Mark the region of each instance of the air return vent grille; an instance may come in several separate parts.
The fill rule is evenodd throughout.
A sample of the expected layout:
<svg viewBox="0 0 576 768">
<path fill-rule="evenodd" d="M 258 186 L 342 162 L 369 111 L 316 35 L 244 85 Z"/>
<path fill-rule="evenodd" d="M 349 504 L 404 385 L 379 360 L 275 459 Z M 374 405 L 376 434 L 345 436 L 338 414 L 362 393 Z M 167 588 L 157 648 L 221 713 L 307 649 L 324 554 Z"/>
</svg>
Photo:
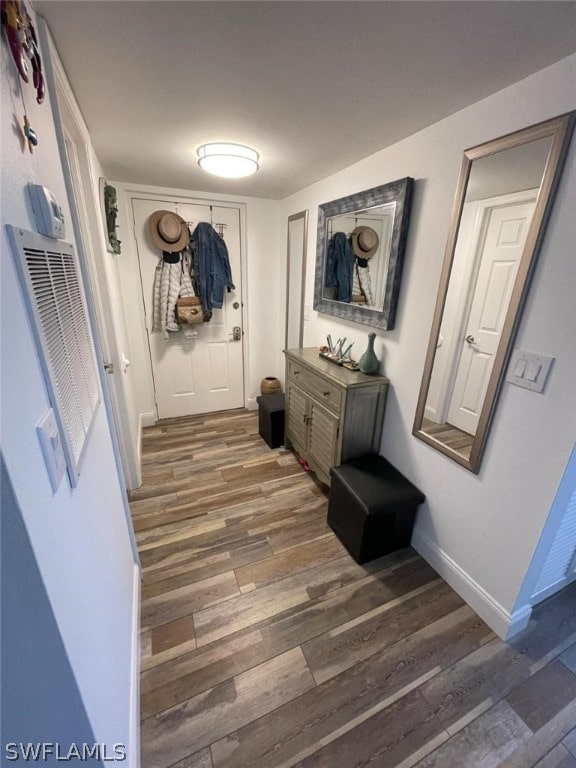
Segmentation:
<svg viewBox="0 0 576 768">
<path fill-rule="evenodd" d="M 71 244 L 53 240 L 12 226 L 7 226 L 31 320 L 46 381 L 62 438 L 71 484 L 76 485 L 88 437 L 99 402 L 99 387 L 93 347 L 74 249 Z"/>
<path fill-rule="evenodd" d="M 562 585 L 569 580 L 574 571 L 574 564 L 576 533 L 576 488 L 569 501 L 553 544 L 551 548 L 534 591 L 534 596 L 557 584 Z"/>
</svg>

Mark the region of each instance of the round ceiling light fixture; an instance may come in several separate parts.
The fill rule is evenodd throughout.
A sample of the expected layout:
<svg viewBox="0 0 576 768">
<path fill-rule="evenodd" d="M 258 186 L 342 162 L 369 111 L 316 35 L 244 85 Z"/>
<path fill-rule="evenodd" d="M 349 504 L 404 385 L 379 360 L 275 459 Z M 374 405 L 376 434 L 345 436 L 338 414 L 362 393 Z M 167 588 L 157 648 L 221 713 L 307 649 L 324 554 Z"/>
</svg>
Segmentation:
<svg viewBox="0 0 576 768">
<path fill-rule="evenodd" d="M 203 170 L 215 175 L 227 178 L 239 178 L 251 175 L 257 171 L 259 167 L 258 163 L 259 155 L 256 151 L 246 146 L 232 143 L 209 143 L 199 147 L 197 153 L 199 158 L 198 163 Z"/>
</svg>

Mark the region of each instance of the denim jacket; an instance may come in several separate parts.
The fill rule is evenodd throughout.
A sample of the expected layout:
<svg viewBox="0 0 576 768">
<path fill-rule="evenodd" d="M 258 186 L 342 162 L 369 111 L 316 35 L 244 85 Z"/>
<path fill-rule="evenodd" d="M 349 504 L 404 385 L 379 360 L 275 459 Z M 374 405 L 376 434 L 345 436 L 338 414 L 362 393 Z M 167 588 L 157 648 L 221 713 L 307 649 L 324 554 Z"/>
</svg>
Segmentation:
<svg viewBox="0 0 576 768">
<path fill-rule="evenodd" d="M 227 247 L 224 241 L 210 223 L 202 222 L 197 225 L 191 237 L 192 250 L 194 255 L 194 268 L 196 279 L 196 287 L 202 303 L 203 310 L 207 313 L 211 313 L 213 308 L 223 308 L 224 288 L 229 291 L 235 288 L 233 283 Z"/>
<path fill-rule="evenodd" d="M 342 232 L 336 232 L 329 241 L 327 252 L 327 260 L 325 286 L 336 286 L 336 293 L 334 299 L 345 302 L 350 302 L 352 294 L 353 269 L 354 265 L 354 254 L 346 235 Z"/>
</svg>

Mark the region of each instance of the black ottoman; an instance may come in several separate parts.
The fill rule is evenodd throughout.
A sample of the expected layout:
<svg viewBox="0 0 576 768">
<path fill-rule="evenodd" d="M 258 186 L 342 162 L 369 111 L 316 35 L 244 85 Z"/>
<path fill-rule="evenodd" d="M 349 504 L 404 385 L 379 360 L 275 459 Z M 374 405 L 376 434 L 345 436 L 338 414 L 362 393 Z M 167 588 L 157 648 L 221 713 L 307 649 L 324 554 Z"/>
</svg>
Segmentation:
<svg viewBox="0 0 576 768">
<path fill-rule="evenodd" d="M 271 448 L 282 446 L 284 439 L 285 396 L 281 393 L 277 394 L 263 395 L 257 397 L 257 401 L 259 408 L 259 434 Z"/>
<path fill-rule="evenodd" d="M 426 499 L 423 494 L 382 456 L 368 455 L 330 469 L 331 481 L 327 522 L 357 563 L 363 563 L 409 545 L 417 508 Z"/>
</svg>

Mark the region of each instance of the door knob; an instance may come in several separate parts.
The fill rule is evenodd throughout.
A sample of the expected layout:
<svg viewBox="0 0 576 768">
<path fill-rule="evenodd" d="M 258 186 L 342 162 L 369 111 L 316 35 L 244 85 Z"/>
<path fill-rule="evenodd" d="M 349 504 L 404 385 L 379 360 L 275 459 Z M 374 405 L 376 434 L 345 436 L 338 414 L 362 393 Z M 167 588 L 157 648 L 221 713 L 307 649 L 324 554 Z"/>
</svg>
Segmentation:
<svg viewBox="0 0 576 768">
<path fill-rule="evenodd" d="M 469 344 L 474 344 L 475 342 L 475 341 L 474 337 L 470 334 L 465 337 L 465 341 Z"/>
</svg>

